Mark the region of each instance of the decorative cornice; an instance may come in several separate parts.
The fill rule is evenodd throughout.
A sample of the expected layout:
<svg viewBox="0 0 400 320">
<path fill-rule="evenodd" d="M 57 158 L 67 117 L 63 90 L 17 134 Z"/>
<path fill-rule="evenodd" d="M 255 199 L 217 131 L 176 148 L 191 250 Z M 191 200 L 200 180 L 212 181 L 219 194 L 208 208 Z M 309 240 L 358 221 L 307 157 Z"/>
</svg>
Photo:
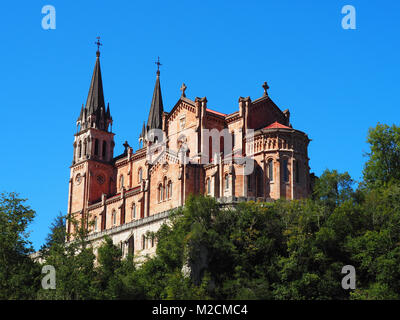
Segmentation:
<svg viewBox="0 0 400 320">
<path fill-rule="evenodd" d="M 140 193 L 140 189 L 141 189 L 140 185 L 138 186 L 136 186 L 130 189 L 123 194 L 123 199 L 126 199 L 132 196 Z M 121 200 L 121 193 L 118 193 L 105 200 L 105 204 L 106 205 L 117 202 Z M 97 202 L 92 204 L 88 207 L 88 211 L 91 211 L 97 209 L 102 206 L 104 205 L 102 202 L 102 200 L 100 200 Z"/>
<path fill-rule="evenodd" d="M 90 241 L 96 240 L 103 237 L 107 235 L 112 235 L 131 229 L 138 227 L 155 222 L 161 220 L 168 218 L 168 217 L 175 208 L 170 210 L 136 220 L 111 228 L 98 232 L 89 234 L 87 237 L 87 240 Z"/>
<path fill-rule="evenodd" d="M 115 136 L 115 133 L 102 130 L 97 128 L 92 127 L 86 128 L 73 135 L 77 137 L 87 132 L 93 130 L 91 131 L 96 131 L 101 133 L 102 134 L 110 134 L 114 136 Z"/>
</svg>

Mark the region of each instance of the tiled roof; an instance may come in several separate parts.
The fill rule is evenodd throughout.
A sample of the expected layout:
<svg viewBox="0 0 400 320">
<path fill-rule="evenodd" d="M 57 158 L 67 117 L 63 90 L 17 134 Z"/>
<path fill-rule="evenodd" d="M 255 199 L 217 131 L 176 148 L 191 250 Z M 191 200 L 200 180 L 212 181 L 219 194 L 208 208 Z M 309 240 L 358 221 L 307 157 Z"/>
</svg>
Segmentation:
<svg viewBox="0 0 400 320">
<path fill-rule="evenodd" d="M 226 116 L 226 114 L 215 111 L 207 108 L 206 111 L 211 112 L 209 113 L 213 113 L 224 117 Z"/>
<path fill-rule="evenodd" d="M 264 128 L 263 129 L 281 128 L 283 128 L 292 129 L 289 127 L 279 123 L 277 121 Z"/>
</svg>

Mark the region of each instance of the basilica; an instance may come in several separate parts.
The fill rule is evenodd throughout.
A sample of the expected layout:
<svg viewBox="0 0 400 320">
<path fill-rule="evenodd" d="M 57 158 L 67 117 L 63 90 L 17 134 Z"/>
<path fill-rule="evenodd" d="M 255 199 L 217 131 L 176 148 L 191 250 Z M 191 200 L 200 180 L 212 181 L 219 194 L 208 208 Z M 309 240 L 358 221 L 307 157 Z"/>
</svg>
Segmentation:
<svg viewBox="0 0 400 320">
<path fill-rule="evenodd" d="M 113 121 L 109 104 L 105 104 L 100 64 L 100 52 L 98 48 L 94 69 L 86 102 L 82 107 L 76 123 L 77 130 L 74 136 L 72 164 L 70 170 L 68 208 L 68 215 L 78 221 L 86 221 L 89 232 L 88 237 L 96 249 L 106 234 L 110 236 L 115 244 L 120 246 L 124 255 L 131 253 L 141 256 L 154 254 L 156 245 L 155 240 L 147 236 L 149 231 L 154 232 L 167 220 L 171 210 L 184 205 L 189 194 L 198 194 L 210 196 L 225 204 L 234 204 L 243 201 L 272 201 L 276 199 L 300 199 L 308 196 L 311 191 L 311 177 L 309 171 L 308 145 L 310 141 L 307 134 L 292 127 L 289 110 L 281 110 L 269 96 L 267 82 L 260 86 L 260 97 L 253 100 L 249 97 L 238 97 L 238 105 L 231 114 L 225 114 L 209 108 L 206 97 L 187 98 L 185 83 L 181 88 L 181 95 L 174 105 L 164 109 L 162 96 L 159 63 L 148 118 L 138 133 L 139 147 L 137 151 L 125 141 L 123 154 L 114 155 L 114 134 L 111 129 Z M 66 228 L 69 235 L 74 234 L 74 224 L 68 221 Z M 114 112 L 124 112 L 116 107 Z M 73 240 L 73 236 L 68 236 L 67 241 Z"/>
</svg>

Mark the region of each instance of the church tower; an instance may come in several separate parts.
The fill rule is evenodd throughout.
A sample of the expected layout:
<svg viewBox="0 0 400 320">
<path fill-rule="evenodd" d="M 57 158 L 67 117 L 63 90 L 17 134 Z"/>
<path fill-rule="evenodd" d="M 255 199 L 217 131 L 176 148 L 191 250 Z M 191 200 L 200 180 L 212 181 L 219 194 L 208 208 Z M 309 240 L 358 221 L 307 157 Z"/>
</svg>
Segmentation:
<svg viewBox="0 0 400 320">
<path fill-rule="evenodd" d="M 142 131 L 139 137 L 139 145 L 148 146 L 152 144 L 154 139 L 163 138 L 161 137 L 154 137 L 149 134 L 149 130 L 156 129 L 163 130 L 163 115 L 164 111 L 161 91 L 160 78 L 160 72 L 159 68 L 161 64 L 158 57 L 158 61 L 156 62 L 157 68 L 158 66 L 155 85 L 152 98 L 149 114 L 147 124 L 147 126 L 143 123 Z"/>
<path fill-rule="evenodd" d="M 164 111 L 163 108 L 163 104 L 161 91 L 160 78 L 160 72 L 161 71 L 157 70 L 157 74 L 155 86 L 153 93 L 153 94 L 149 115 L 147 125 L 147 130 L 152 129 L 162 129 L 162 116 Z"/>
<path fill-rule="evenodd" d="M 72 217 L 78 220 L 83 219 L 88 207 L 93 203 L 100 200 L 103 194 L 109 195 L 115 192 L 115 181 L 113 165 L 114 135 L 112 132 L 112 120 L 109 105 L 105 106 L 100 65 L 100 54 L 99 47 L 101 44 L 97 41 L 98 49 L 96 53 L 96 60 L 85 107 L 82 105 L 81 111 L 76 123 L 77 127 L 77 132 L 75 135 L 73 147 L 73 159 L 71 169 L 69 185 L 69 193 L 68 214 Z M 67 224 L 67 233 L 72 232 L 71 226 Z"/>
</svg>

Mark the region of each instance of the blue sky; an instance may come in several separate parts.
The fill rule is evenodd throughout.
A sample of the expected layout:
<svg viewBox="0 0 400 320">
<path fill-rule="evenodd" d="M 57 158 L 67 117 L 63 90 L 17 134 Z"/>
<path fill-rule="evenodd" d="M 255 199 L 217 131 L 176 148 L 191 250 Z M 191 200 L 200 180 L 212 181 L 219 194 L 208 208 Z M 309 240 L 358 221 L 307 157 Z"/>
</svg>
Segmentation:
<svg viewBox="0 0 400 320">
<path fill-rule="evenodd" d="M 85 102 L 95 61 L 95 36 L 102 36 L 101 61 L 105 98 L 110 104 L 116 143 L 115 154 L 122 153 L 124 140 L 136 147 L 143 120 L 147 120 L 155 78 L 157 55 L 161 60 L 161 83 L 165 108 L 168 112 L 180 96 L 179 87 L 185 81 L 188 98 L 207 96 L 209 107 L 224 113 L 237 111 L 239 96 L 259 97 L 263 94 L 262 83 L 268 80 L 270 96 L 282 110 L 290 108 L 292 126 L 307 133 L 312 140 L 309 147 L 310 169 L 319 176 L 326 168 L 348 171 L 354 179 L 360 179 L 368 147 L 365 142 L 368 128 L 378 123 L 399 124 L 399 30 L 400 2 L 391 0 L 371 1 L 264 0 L 258 1 L 70 1 L 35 1 L 1 2 L 0 7 L 2 28 L 0 62 L 0 92 L 3 138 L 0 161 L 1 175 L 0 191 L 17 191 L 38 214 L 31 228 L 31 240 L 37 250 L 43 242 L 54 217 L 67 210 L 69 169 L 72 159 L 72 147 L 75 125 L 81 106 Z M 357 30 L 345 30 L 341 27 L 342 7 L 349 4 L 356 8 Z M 42 7 L 49 4 L 56 8 L 56 30 L 45 30 L 41 28 Z"/>
</svg>

